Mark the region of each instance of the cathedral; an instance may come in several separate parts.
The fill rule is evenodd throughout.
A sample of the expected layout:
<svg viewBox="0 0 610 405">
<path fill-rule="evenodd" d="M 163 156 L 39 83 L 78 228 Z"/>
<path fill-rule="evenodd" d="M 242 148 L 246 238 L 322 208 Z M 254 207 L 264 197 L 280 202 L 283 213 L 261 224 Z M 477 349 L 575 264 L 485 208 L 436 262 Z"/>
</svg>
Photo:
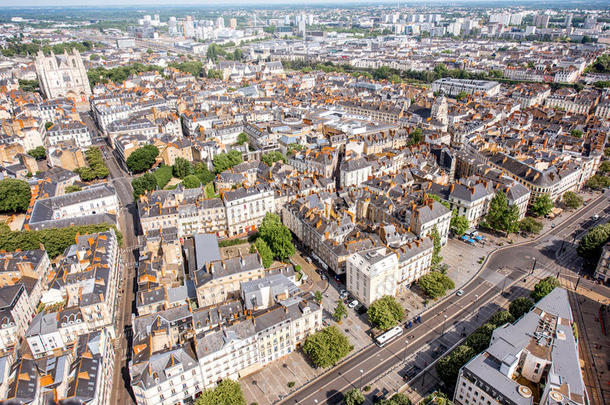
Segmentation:
<svg viewBox="0 0 610 405">
<path fill-rule="evenodd" d="M 50 56 L 45 56 L 42 51 L 38 53 L 35 64 L 40 86 L 45 96 L 50 99 L 61 97 L 73 98 L 77 102 L 86 102 L 91 93 L 90 86 L 86 70 L 79 52 L 75 48 L 71 54 L 64 50 L 63 55 L 55 55 L 52 51 Z"/>
</svg>

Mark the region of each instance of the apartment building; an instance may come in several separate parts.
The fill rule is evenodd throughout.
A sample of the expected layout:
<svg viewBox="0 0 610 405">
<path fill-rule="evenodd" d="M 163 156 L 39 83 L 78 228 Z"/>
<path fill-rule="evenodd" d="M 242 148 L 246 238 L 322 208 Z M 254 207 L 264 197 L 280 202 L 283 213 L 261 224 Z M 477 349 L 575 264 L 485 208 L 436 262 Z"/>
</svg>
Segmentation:
<svg viewBox="0 0 610 405">
<path fill-rule="evenodd" d="M 422 239 L 429 235 L 436 228 L 440 236 L 442 245 L 447 243 L 452 212 L 447 208 L 438 202 L 430 199 L 426 204 L 420 206 L 414 205 L 406 213 L 404 220 L 407 221 L 410 231 Z"/>
<path fill-rule="evenodd" d="M 376 300 L 386 295 L 394 296 L 396 295 L 399 282 L 398 265 L 398 259 L 396 253 L 385 248 L 377 248 L 352 254 L 347 260 L 346 269 L 346 286 L 348 291 L 352 294 L 364 305 L 368 307 Z"/>
<path fill-rule="evenodd" d="M 441 198 L 449 203 L 451 210 L 457 209 L 457 214 L 465 217 L 471 225 L 476 225 L 487 213 L 489 209 L 489 203 L 495 194 L 495 190 L 490 182 L 483 181 L 475 182 L 465 182 L 463 183 L 459 181 L 448 186 L 442 186 L 432 183 L 428 191 L 437 195 Z"/>
<path fill-rule="evenodd" d="M 458 405 L 491 404 L 507 404 L 530 405 L 536 403 L 545 405 L 564 403 L 588 405 L 589 401 L 581 371 L 578 347 L 574 334 L 572 313 L 569 302 L 567 291 L 561 288 L 555 288 L 551 293 L 536 303 L 532 310 L 514 323 L 501 326 L 493 332 L 489 347 L 483 352 L 475 357 L 460 369 L 453 400 Z"/>
<path fill-rule="evenodd" d="M 292 352 L 308 335 L 317 331 L 322 327 L 322 309 L 312 298 L 311 294 L 302 292 L 293 284 L 285 293 L 276 294 L 262 305 L 257 305 L 257 310 L 245 311 L 239 301 L 232 301 L 191 311 L 189 305 L 168 309 L 158 313 L 135 318 L 133 356 L 129 364 L 132 386 L 138 405 L 173 405 L 177 403 L 188 403 L 203 390 L 213 388 L 221 379 L 237 379 L 252 373 Z M 263 279 L 242 282 L 245 289 L 242 293 L 262 297 L 267 286 L 277 284 Z M 283 277 L 282 286 L 290 282 L 283 274 L 270 275 L 273 281 Z"/>
<path fill-rule="evenodd" d="M 270 186 L 264 185 L 258 185 L 253 187 L 243 188 L 225 192 L 222 197 L 224 203 L 226 208 L 227 232 L 228 236 L 235 236 L 253 232 L 261 223 L 266 213 L 273 212 L 275 207 L 274 200 L 274 191 Z"/>
<path fill-rule="evenodd" d="M 117 238 L 113 230 L 104 232 L 79 236 L 74 244 L 67 251 L 65 257 L 56 271 L 54 279 L 50 282 L 49 289 L 43 294 L 42 301 L 45 305 L 63 304 L 65 302 L 67 307 L 79 307 L 84 321 L 92 332 L 106 327 L 113 338 L 115 333 L 114 327 L 118 282 L 122 267 Z"/>
<path fill-rule="evenodd" d="M 26 330 L 35 313 L 37 302 L 33 302 L 27 291 L 24 283 L 0 287 L 0 349 L 7 350 L 15 347 Z"/>
<path fill-rule="evenodd" d="M 255 253 L 223 260 L 218 260 L 208 263 L 202 268 L 197 270 L 194 276 L 195 284 L 197 291 L 197 298 L 199 306 L 203 307 L 220 303 L 231 298 L 237 298 L 241 282 L 262 278 L 265 272 L 259 255 Z"/>
<path fill-rule="evenodd" d="M 511 156 L 500 152 L 491 152 L 484 155 L 489 165 L 503 172 L 529 189 L 531 193 L 530 201 L 534 201 L 537 196 L 543 194 L 548 194 L 552 200 L 556 200 L 562 197 L 566 191 L 578 191 L 583 183 L 582 168 L 574 163 L 563 163 L 559 165 L 551 166 L 542 170 L 534 167 Z"/>
<path fill-rule="evenodd" d="M 86 125 L 80 121 L 70 121 L 62 120 L 46 129 L 44 139 L 45 145 L 48 147 L 54 146 L 60 144 L 73 144 L 82 149 L 89 147 L 92 144 L 91 135 Z"/>
<path fill-rule="evenodd" d="M 451 78 L 441 78 L 432 83 L 431 88 L 433 92 L 440 92 L 452 96 L 456 96 L 463 92 L 472 95 L 483 95 L 490 97 L 497 95 L 501 87 L 499 83 L 494 81 L 457 79 Z"/>
<path fill-rule="evenodd" d="M 43 199 L 37 199 L 27 220 L 26 229 L 37 230 L 55 227 L 59 228 L 79 224 L 116 223 L 116 216 L 119 210 L 119 204 L 117 195 L 113 186 L 107 183 L 91 186 L 81 191 Z"/>
<path fill-rule="evenodd" d="M 77 307 L 71 307 L 55 312 L 39 312 L 33 319 L 24 335 L 34 358 L 39 358 L 51 355 L 54 353 L 66 350 L 78 340 L 80 336 L 90 332 L 89 326 L 84 320 L 81 310 Z"/>
<path fill-rule="evenodd" d="M 41 249 L 32 250 L 9 252 L 0 252 L 0 286 L 14 285 L 15 281 L 26 277 L 38 279 L 45 283 L 50 270 L 51 264 L 47 252 Z"/>
<path fill-rule="evenodd" d="M 288 159 L 288 163 L 300 172 L 307 173 L 313 173 L 325 178 L 330 178 L 335 170 L 338 159 L 336 151 L 331 148 L 324 148 L 320 151 L 312 151 L 308 150 L 303 152 L 296 153 Z"/>
<path fill-rule="evenodd" d="M 179 237 L 189 236 L 199 233 L 213 233 L 220 237 L 227 236 L 226 208 L 221 198 L 206 199 L 203 188 L 186 189 L 180 185 L 173 190 L 157 190 L 145 195 L 141 196 L 138 206 L 140 223 L 144 233 L 165 228 L 176 228 Z"/>
<path fill-rule="evenodd" d="M 549 108 L 561 109 L 571 113 L 584 114 L 588 114 L 591 109 L 596 105 L 599 100 L 599 92 L 592 90 L 584 90 L 580 92 L 568 87 L 563 87 L 554 92 L 554 93 L 546 98 L 545 105 Z"/>
<path fill-rule="evenodd" d="M 340 166 L 339 173 L 339 183 L 340 187 L 345 188 L 352 186 L 357 186 L 368 180 L 371 175 L 372 169 L 372 165 L 364 158 L 360 157 L 343 161 Z"/>
</svg>

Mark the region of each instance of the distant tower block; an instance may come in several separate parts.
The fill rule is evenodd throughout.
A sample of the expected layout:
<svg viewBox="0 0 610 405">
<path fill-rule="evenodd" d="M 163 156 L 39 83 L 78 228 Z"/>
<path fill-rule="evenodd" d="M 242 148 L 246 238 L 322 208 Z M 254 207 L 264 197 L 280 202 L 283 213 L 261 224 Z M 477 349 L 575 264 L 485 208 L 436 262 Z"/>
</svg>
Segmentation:
<svg viewBox="0 0 610 405">
<path fill-rule="evenodd" d="M 42 51 L 38 52 L 35 64 L 40 86 L 44 95 L 49 99 L 63 97 L 71 98 L 78 102 L 86 102 L 91 93 L 91 90 L 87 74 L 80 54 L 75 48 L 71 54 L 64 50 L 63 55 L 55 55 L 52 51 L 50 56 L 45 56 Z"/>
</svg>

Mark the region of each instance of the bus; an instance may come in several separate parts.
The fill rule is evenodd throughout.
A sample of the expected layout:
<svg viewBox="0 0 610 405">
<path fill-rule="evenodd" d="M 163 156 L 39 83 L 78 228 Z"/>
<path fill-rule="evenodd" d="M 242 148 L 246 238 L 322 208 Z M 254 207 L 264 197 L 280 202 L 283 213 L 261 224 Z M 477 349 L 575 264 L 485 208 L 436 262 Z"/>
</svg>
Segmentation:
<svg viewBox="0 0 610 405">
<path fill-rule="evenodd" d="M 403 334 L 403 330 L 401 326 L 397 326 L 380 335 L 375 338 L 375 342 L 379 347 L 383 347 L 386 343 Z"/>
</svg>

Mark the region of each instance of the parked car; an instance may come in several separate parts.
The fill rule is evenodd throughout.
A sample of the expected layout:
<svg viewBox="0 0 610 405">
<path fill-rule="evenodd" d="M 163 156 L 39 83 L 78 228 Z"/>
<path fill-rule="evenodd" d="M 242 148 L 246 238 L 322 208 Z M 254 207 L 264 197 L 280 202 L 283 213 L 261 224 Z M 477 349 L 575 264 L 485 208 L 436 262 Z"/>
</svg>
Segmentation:
<svg viewBox="0 0 610 405">
<path fill-rule="evenodd" d="M 357 306 L 360 303 L 356 300 L 354 300 L 350 302 L 348 306 L 349 308 L 353 308 Z"/>
<path fill-rule="evenodd" d="M 346 289 L 341 289 L 339 292 L 340 295 L 346 294 L 348 293 Z"/>
<path fill-rule="evenodd" d="M 340 293 L 339 297 L 341 300 L 345 300 L 348 296 L 348 295 L 347 291 L 343 290 L 342 291 L 344 292 Z"/>
</svg>

